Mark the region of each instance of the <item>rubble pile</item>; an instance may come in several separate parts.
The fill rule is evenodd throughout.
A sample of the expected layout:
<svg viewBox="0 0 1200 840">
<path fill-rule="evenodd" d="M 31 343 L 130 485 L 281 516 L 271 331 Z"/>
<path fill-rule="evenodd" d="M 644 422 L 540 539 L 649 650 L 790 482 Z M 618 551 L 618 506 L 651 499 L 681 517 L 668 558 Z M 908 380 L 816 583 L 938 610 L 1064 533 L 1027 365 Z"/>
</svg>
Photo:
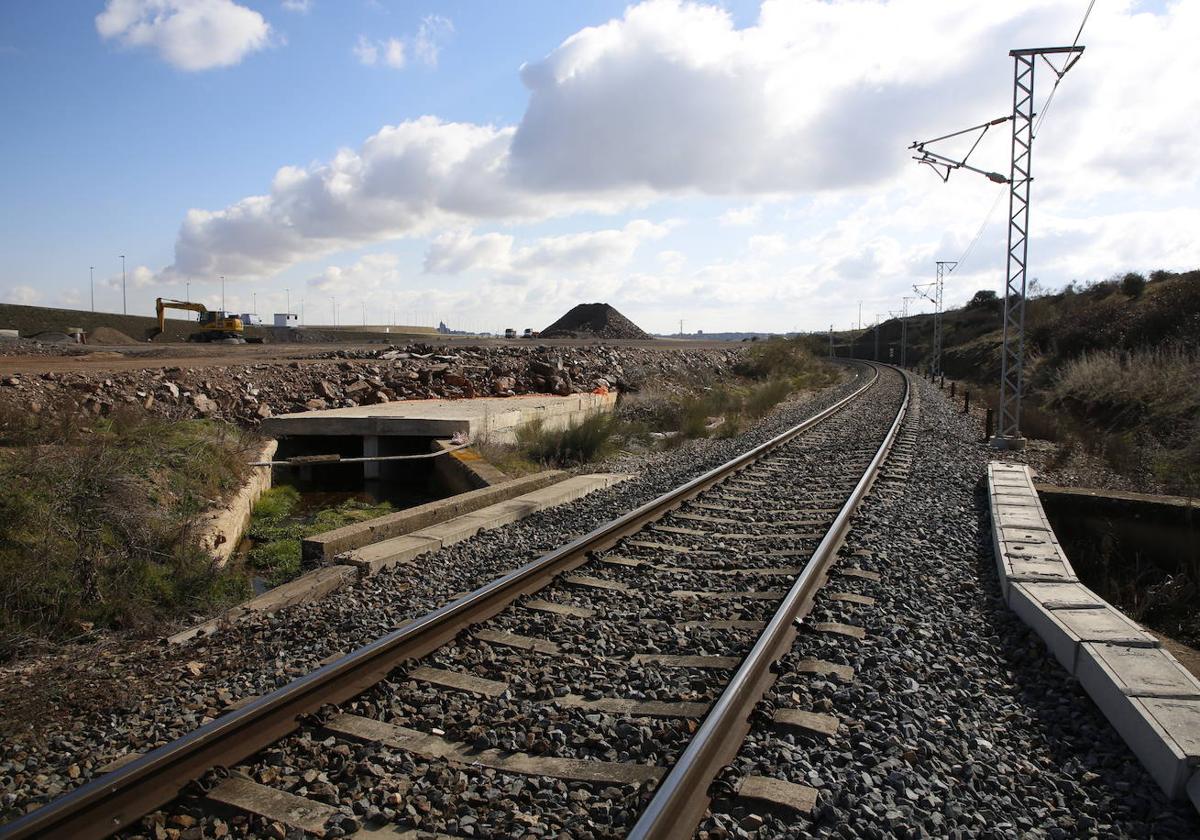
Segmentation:
<svg viewBox="0 0 1200 840">
<path fill-rule="evenodd" d="M 590 338 L 619 339 L 639 339 L 648 340 L 653 338 L 608 303 L 578 304 L 539 334 L 545 338 Z"/>
<path fill-rule="evenodd" d="M 75 403 L 90 414 L 105 415 L 124 405 L 139 405 L 156 415 L 175 418 L 210 417 L 253 428 L 270 415 L 407 400 L 531 394 L 569 394 L 598 390 L 636 391 L 650 381 L 660 390 L 713 382 L 730 375 L 740 352 L 737 348 L 681 350 L 606 347 L 602 345 L 578 348 L 520 347 L 456 347 L 450 351 L 419 345 L 368 350 L 329 351 L 313 359 L 198 368 L 168 367 L 109 373 L 69 372 L 0 376 L 0 403 L 37 413 L 60 410 L 63 404 Z"/>
</svg>

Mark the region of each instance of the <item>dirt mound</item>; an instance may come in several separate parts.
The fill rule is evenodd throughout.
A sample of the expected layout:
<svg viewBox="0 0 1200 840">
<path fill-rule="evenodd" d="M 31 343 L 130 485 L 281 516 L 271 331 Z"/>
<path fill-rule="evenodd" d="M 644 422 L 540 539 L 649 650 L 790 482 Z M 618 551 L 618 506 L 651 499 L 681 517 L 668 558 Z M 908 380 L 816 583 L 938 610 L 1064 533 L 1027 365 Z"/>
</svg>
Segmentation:
<svg viewBox="0 0 1200 840">
<path fill-rule="evenodd" d="M 59 344 L 70 343 L 75 343 L 75 339 L 71 336 L 61 332 L 53 331 L 46 331 L 35 334 L 31 337 L 38 342 Z"/>
<path fill-rule="evenodd" d="M 110 345 L 131 345 L 140 343 L 123 332 L 109 327 L 102 326 L 94 329 L 87 334 L 87 339 L 89 344 Z"/>
<path fill-rule="evenodd" d="M 556 338 L 652 339 L 649 335 L 611 306 L 605 303 L 578 304 L 541 333 L 541 337 Z"/>
</svg>

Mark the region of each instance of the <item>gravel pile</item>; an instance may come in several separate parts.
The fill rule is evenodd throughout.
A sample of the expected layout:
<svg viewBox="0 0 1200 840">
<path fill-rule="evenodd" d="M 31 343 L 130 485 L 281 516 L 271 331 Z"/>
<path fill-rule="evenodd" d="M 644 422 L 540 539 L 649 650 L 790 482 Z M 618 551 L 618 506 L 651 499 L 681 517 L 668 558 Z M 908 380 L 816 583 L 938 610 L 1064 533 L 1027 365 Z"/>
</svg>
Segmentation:
<svg viewBox="0 0 1200 840">
<path fill-rule="evenodd" d="M 578 304 L 556 321 L 541 332 L 541 336 L 547 338 L 589 338 L 650 340 L 652 337 L 607 303 Z"/>
<path fill-rule="evenodd" d="M 865 642 L 811 632 L 800 634 L 763 709 L 796 708 L 837 715 L 843 724 L 836 738 L 812 740 L 756 726 L 724 780 L 755 772 L 818 788 L 818 804 L 810 816 L 764 812 L 735 800 L 723 800 L 702 826 L 701 837 L 960 838 L 1194 838 L 1200 836 L 1200 822 L 1189 805 L 1169 802 L 1078 685 L 1002 602 L 993 561 L 982 475 L 991 451 L 978 442 L 978 424 L 954 411 L 930 384 L 922 382 L 916 458 L 901 492 L 889 492 L 886 482 L 868 497 L 855 522 L 841 561 L 880 573 L 880 583 L 837 575 L 818 599 L 811 621 L 838 621 L 866 627 Z M 790 665 L 807 656 L 854 666 L 856 678 L 848 683 L 791 673 Z M 856 607 L 828 600 L 830 587 L 875 597 L 874 607 Z"/>
<path fill-rule="evenodd" d="M 9 819 L 89 779 L 104 765 L 129 751 L 144 751 L 183 735 L 243 698 L 267 692 L 314 669 L 322 660 L 365 644 L 405 622 L 509 570 L 727 460 L 835 402 L 862 383 L 850 377 L 843 383 L 784 405 L 766 420 L 735 439 L 691 441 L 670 452 L 632 455 L 604 465 L 605 469 L 635 473 L 635 478 L 562 507 L 534 515 L 505 528 L 489 531 L 423 559 L 419 567 L 403 567 L 369 578 L 316 603 L 267 614 L 212 637 L 178 649 L 149 644 L 120 644 L 56 665 L 53 671 L 10 670 L 2 696 L 4 735 L 0 755 L 0 818 Z"/>
</svg>

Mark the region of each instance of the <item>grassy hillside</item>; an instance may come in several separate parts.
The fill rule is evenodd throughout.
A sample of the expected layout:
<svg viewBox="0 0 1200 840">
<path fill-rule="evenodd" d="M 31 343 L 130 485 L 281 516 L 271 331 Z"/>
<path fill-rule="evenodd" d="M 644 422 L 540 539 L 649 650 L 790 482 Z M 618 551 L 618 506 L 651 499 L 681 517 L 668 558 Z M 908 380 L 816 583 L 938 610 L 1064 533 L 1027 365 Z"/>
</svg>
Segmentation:
<svg viewBox="0 0 1200 840">
<path fill-rule="evenodd" d="M 1024 433 L 1072 445 L 1083 445 L 1105 456 L 1112 468 L 1124 473 L 1136 465 L 1149 466 L 1168 492 L 1200 495 L 1200 270 L 1183 273 L 1156 271 L 1147 278 L 1133 274 L 1084 285 L 1073 284 L 1061 292 L 1031 297 L 1026 306 L 1026 368 L 1028 404 Z M 987 393 L 994 391 L 1000 375 L 1001 302 L 994 294 L 980 293 L 965 307 L 945 312 L 943 366 L 947 376 L 975 382 Z M 908 362 L 921 367 L 928 363 L 932 333 L 932 315 L 910 318 Z M 853 347 L 856 356 L 872 357 L 875 337 L 870 331 L 858 336 L 834 336 L 837 343 Z M 899 341 L 900 325 L 895 319 L 881 325 L 881 358 Z"/>
</svg>

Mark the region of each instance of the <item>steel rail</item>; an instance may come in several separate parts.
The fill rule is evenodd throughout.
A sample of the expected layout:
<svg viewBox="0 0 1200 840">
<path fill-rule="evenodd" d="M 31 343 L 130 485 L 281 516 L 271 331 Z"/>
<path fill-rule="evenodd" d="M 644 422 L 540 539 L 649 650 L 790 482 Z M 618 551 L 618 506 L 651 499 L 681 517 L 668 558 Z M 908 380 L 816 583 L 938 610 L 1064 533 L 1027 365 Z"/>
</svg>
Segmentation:
<svg viewBox="0 0 1200 840">
<path fill-rule="evenodd" d="M 187 785 L 201 778 L 210 769 L 235 765 L 301 727 L 302 720 L 325 705 L 345 702 L 384 679 L 398 665 L 436 650 L 467 627 L 490 618 L 523 595 L 547 586 L 556 576 L 586 563 L 589 553 L 604 550 L 838 412 L 878 383 L 881 366 L 863 361 L 873 374 L 870 380 L 843 399 L 766 442 L 464 596 L 402 626 L 371 643 L 344 656 L 105 775 L 0 828 L 0 840 L 42 837 L 100 840 L 176 798 Z"/>
<path fill-rule="evenodd" d="M 809 613 L 817 591 L 824 584 L 829 568 L 848 531 L 850 519 L 876 477 L 899 432 L 908 407 L 911 387 L 908 375 L 902 372 L 906 390 L 899 411 L 882 444 L 827 532 L 755 644 L 712 708 L 628 835 L 629 840 L 684 840 L 692 838 L 710 803 L 709 788 L 719 771 L 735 758 L 750 728 L 749 717 L 775 678 L 771 667 L 789 648 L 796 634 L 794 622 Z"/>
</svg>

